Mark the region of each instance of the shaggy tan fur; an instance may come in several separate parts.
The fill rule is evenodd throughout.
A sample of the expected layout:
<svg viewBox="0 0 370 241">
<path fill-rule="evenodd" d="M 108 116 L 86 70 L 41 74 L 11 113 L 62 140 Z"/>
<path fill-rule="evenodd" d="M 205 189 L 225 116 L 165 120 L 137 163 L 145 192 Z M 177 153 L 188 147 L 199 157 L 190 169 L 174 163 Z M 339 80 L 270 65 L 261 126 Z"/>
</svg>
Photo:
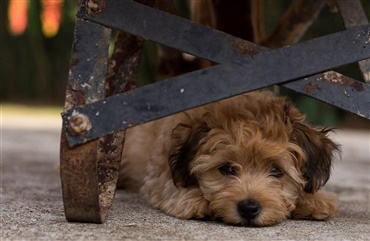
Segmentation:
<svg viewBox="0 0 370 241">
<path fill-rule="evenodd" d="M 224 100 L 132 128 L 128 130 L 120 174 L 119 184 L 129 189 L 139 189 L 147 201 L 153 206 L 172 216 L 185 219 L 195 218 L 200 219 L 204 218 L 219 219 L 226 223 L 238 225 L 265 226 L 276 224 L 288 218 L 299 218 L 325 220 L 336 214 L 338 208 L 334 200 L 320 189 L 329 179 L 333 155 L 339 147 L 327 137 L 327 129 L 319 130 L 308 125 L 303 115 L 284 98 L 274 96 L 268 91 L 250 93 Z"/>
</svg>

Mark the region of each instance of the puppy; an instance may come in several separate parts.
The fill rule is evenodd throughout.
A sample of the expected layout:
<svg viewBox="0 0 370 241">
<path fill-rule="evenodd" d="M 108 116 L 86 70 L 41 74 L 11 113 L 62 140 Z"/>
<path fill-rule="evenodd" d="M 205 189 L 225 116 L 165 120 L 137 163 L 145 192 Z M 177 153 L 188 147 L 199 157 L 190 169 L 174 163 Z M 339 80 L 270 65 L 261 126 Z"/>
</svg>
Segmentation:
<svg viewBox="0 0 370 241">
<path fill-rule="evenodd" d="M 336 214 L 338 208 L 333 198 L 324 193 L 320 188 L 325 185 L 329 178 L 333 156 L 340 147 L 328 138 L 329 129 L 316 129 L 305 123 L 305 117 L 285 98 L 273 96 L 269 91 L 254 92 L 223 100 L 132 128 L 128 128 L 120 173 L 119 186 L 131 189 L 139 189 L 146 200 L 154 207 L 172 216 L 184 219 L 201 219 L 208 218 L 220 220 L 228 224 L 254 226 L 267 226 L 276 224 L 288 218 L 303 219 L 326 220 Z"/>
</svg>

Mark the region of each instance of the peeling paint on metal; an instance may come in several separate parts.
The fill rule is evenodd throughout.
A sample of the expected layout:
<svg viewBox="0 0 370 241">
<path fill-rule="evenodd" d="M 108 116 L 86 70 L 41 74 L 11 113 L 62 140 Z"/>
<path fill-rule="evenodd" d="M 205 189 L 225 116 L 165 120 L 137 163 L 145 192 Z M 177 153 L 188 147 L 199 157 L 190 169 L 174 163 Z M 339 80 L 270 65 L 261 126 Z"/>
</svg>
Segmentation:
<svg viewBox="0 0 370 241">
<path fill-rule="evenodd" d="M 312 93 L 313 92 L 319 90 L 320 90 L 320 88 L 318 84 L 315 84 L 309 83 L 305 85 L 305 90 L 307 94 L 311 95 Z"/>
<path fill-rule="evenodd" d="M 330 83 L 336 83 L 346 88 L 351 88 L 359 92 L 365 91 L 364 90 L 363 83 L 356 81 L 355 81 L 352 79 L 342 75 L 336 72 L 332 71 L 328 71 L 323 74 L 323 80 Z"/>
</svg>

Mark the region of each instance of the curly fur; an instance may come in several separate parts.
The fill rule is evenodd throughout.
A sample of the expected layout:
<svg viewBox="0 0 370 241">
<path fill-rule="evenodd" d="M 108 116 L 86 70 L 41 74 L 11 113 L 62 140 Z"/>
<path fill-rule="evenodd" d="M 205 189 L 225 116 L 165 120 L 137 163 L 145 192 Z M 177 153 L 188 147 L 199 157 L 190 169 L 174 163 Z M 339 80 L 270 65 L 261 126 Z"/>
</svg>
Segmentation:
<svg viewBox="0 0 370 241">
<path fill-rule="evenodd" d="M 276 224 L 288 218 L 303 218 L 325 220 L 335 215 L 337 208 L 335 201 L 320 189 L 329 179 L 332 159 L 335 152 L 339 150 L 338 146 L 327 137 L 329 129 L 316 129 L 305 123 L 305 117 L 285 98 L 273 96 L 269 91 L 249 93 L 200 107 L 133 128 L 128 130 L 120 177 L 120 185 L 139 188 L 145 199 L 153 206 L 172 216 L 185 219 L 195 218 L 199 219 L 209 217 L 222 220 L 226 223 L 238 225 L 265 226 Z"/>
</svg>

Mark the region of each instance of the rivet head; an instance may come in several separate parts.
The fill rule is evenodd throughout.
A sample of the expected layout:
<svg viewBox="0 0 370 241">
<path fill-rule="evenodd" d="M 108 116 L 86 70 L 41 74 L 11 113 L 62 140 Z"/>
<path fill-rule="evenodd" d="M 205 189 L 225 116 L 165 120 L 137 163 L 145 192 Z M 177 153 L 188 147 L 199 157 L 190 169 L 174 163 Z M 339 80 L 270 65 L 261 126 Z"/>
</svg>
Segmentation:
<svg viewBox="0 0 370 241">
<path fill-rule="evenodd" d="M 88 0 L 85 4 L 87 10 L 89 14 L 95 15 L 98 14 L 104 10 L 105 6 L 105 0 Z"/>
<path fill-rule="evenodd" d="M 79 113 L 73 113 L 69 122 L 69 128 L 73 136 L 81 136 L 87 133 L 92 127 L 91 123 L 89 119 L 86 115 Z"/>
</svg>

